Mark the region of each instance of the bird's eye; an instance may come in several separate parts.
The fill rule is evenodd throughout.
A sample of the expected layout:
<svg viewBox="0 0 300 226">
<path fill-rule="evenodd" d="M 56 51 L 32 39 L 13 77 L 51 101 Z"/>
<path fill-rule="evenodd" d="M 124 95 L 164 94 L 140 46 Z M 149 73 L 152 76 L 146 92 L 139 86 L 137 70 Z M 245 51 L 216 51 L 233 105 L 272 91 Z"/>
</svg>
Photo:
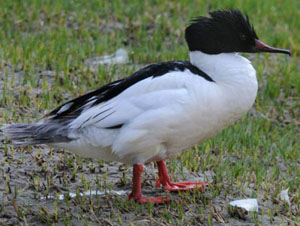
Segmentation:
<svg viewBox="0 0 300 226">
<path fill-rule="evenodd" d="M 247 38 L 248 37 L 244 34 L 240 34 L 240 36 L 241 40 L 245 41 Z"/>
</svg>

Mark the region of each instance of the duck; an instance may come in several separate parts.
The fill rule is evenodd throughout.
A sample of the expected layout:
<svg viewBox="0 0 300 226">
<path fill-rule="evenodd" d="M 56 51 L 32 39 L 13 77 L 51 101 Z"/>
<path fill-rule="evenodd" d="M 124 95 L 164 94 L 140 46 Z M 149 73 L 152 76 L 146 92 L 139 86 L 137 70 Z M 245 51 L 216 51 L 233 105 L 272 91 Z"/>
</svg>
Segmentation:
<svg viewBox="0 0 300 226">
<path fill-rule="evenodd" d="M 107 161 L 114 161 L 133 165 L 132 190 L 128 197 L 138 203 L 151 203 L 158 204 L 170 201 L 170 198 L 162 196 L 154 197 L 143 197 L 141 185 L 142 181 L 143 165 L 152 162 L 156 163 L 158 171 L 156 186 L 172 192 L 185 191 L 205 188 L 208 182 L 173 182 L 169 176 L 166 160 L 174 158 L 184 151 L 216 135 L 225 128 L 234 123 L 248 112 L 254 103 L 258 88 L 256 72 L 250 61 L 239 53 L 279 53 L 291 55 L 289 50 L 274 48 L 262 42 L 258 37 L 247 15 L 236 9 L 231 10 L 220 10 L 209 12 L 209 16 L 200 16 L 193 19 L 185 30 L 185 38 L 189 51 L 189 61 L 174 61 L 153 63 L 137 71 L 128 77 L 106 84 L 98 89 L 64 103 L 43 117 L 40 121 L 32 123 L 13 124 L 6 124 L 1 127 L 1 131 L 14 146 L 46 144 L 52 147 L 65 149 L 85 158 L 100 159 Z"/>
</svg>

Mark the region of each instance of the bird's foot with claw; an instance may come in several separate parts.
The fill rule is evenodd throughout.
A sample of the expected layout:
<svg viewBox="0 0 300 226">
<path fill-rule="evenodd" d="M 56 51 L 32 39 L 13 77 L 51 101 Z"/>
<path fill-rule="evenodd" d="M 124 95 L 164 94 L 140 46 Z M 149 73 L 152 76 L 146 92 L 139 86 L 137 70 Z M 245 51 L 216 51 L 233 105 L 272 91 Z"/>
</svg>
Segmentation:
<svg viewBox="0 0 300 226">
<path fill-rule="evenodd" d="M 158 179 L 156 183 L 156 186 L 157 188 L 161 186 L 159 185 L 163 185 L 164 189 L 173 192 L 186 191 L 197 190 L 201 190 L 205 189 L 206 186 L 208 186 L 208 182 L 168 182 L 166 181 L 164 182 L 159 179 Z"/>
</svg>

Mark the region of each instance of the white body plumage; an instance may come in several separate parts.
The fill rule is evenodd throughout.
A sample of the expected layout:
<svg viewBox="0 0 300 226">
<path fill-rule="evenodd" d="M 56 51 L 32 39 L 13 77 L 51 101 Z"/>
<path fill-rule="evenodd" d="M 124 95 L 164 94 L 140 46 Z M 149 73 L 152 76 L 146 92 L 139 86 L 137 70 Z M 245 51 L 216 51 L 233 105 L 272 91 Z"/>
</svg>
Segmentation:
<svg viewBox="0 0 300 226">
<path fill-rule="evenodd" d="M 205 54 L 199 51 L 192 51 L 190 55 L 191 63 L 209 75 L 215 82 L 208 81 L 202 77 L 194 74 L 190 70 L 169 72 L 161 76 L 153 78 L 149 77 L 134 84 L 115 97 L 107 101 L 91 107 L 87 106 L 81 114 L 69 124 L 69 132 L 68 136 L 74 140 L 63 143 L 55 143 L 51 145 L 67 149 L 81 156 L 116 161 L 133 164 L 139 164 L 171 158 L 177 155 L 187 148 L 215 135 L 221 130 L 234 122 L 246 113 L 254 103 L 257 92 L 257 82 L 255 70 L 247 59 L 235 53 Z M 104 128 L 123 123 L 122 128 L 110 129 Z"/>
</svg>

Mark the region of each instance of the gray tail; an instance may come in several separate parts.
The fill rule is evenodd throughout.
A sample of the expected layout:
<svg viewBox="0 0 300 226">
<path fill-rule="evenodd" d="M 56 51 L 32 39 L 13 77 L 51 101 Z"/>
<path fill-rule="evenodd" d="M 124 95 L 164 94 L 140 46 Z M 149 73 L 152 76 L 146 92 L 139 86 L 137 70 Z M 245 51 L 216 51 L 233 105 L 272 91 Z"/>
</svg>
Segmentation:
<svg viewBox="0 0 300 226">
<path fill-rule="evenodd" d="M 53 122 L 41 122 L 29 124 L 10 124 L 4 125 L 0 128 L 0 132 L 2 132 L 4 136 L 9 140 L 16 146 L 30 145 L 39 144 L 45 144 L 54 143 L 69 142 L 71 139 L 67 137 L 68 131 L 67 127 L 58 123 Z"/>
</svg>

